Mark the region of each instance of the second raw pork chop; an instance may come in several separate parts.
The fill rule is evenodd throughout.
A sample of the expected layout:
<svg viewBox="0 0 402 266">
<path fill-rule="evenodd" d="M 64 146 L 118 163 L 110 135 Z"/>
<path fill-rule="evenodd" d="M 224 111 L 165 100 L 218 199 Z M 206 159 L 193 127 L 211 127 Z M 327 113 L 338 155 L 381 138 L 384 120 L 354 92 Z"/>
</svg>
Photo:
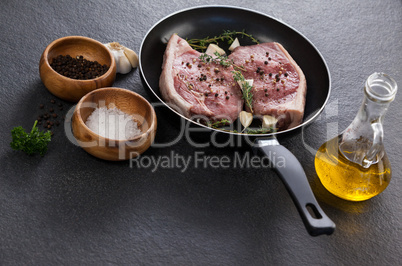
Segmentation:
<svg viewBox="0 0 402 266">
<path fill-rule="evenodd" d="M 253 98 L 252 104 L 253 114 L 257 116 L 270 115 L 278 119 L 276 127 L 280 130 L 291 128 L 299 125 L 302 121 L 304 113 L 306 90 L 306 80 L 304 74 L 300 68 L 281 44 L 274 42 L 247 46 L 237 46 L 229 56 L 237 65 L 242 65 L 245 69 L 242 73 L 245 79 L 253 79 L 253 86 L 252 90 Z"/>
</svg>

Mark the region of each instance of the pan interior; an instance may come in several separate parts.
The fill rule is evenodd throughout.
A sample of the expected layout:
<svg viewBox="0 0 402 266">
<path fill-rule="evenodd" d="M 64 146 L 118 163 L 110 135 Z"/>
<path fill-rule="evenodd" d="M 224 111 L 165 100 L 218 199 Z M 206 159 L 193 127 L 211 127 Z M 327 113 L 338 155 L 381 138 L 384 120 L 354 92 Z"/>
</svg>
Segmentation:
<svg viewBox="0 0 402 266">
<path fill-rule="evenodd" d="M 307 90 L 304 120 L 300 126 L 280 132 L 286 132 L 303 126 L 313 121 L 323 109 L 329 97 L 330 91 L 330 76 L 327 65 L 319 52 L 309 40 L 296 30 L 280 21 L 261 13 L 250 10 L 225 6 L 204 6 L 183 10 L 166 17 L 154 25 L 149 31 L 142 42 L 140 50 L 140 69 L 143 80 L 159 100 L 163 102 L 159 90 L 159 78 L 163 61 L 163 55 L 166 48 L 166 44 L 171 35 L 176 33 L 183 38 L 200 38 L 216 36 L 222 34 L 224 30 L 244 31 L 262 42 L 269 42 L 273 41 L 281 43 L 294 59 L 304 72 L 307 82 Z M 251 45 L 251 41 L 240 39 L 241 45 Z M 264 134 L 263 137 L 271 134 Z"/>
</svg>

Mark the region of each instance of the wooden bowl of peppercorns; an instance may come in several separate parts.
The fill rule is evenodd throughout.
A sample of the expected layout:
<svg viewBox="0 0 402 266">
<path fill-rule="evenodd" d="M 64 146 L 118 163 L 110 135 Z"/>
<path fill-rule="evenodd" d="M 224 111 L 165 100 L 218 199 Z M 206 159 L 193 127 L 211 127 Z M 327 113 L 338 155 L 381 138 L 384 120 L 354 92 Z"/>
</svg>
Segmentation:
<svg viewBox="0 0 402 266">
<path fill-rule="evenodd" d="M 116 76 L 116 64 L 113 56 L 109 50 L 100 42 L 90 38 L 81 36 L 68 36 L 56 40 L 49 44 L 44 51 L 41 57 L 39 65 L 39 70 L 41 79 L 47 89 L 56 96 L 62 99 L 73 102 L 77 102 L 85 95 L 89 92 L 99 88 L 112 86 Z"/>
</svg>

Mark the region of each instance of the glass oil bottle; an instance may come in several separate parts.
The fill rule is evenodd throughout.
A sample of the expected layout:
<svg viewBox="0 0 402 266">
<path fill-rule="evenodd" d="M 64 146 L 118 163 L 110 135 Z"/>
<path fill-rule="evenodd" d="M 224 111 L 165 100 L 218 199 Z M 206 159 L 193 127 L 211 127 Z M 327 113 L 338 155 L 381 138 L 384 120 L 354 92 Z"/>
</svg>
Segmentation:
<svg viewBox="0 0 402 266">
<path fill-rule="evenodd" d="M 383 145 L 383 119 L 390 103 L 394 100 L 397 89 L 397 83 L 389 76 L 382 73 L 374 73 L 368 77 L 365 83 L 363 101 L 361 106 L 355 118 L 352 122 L 341 134 L 325 143 L 318 150 L 315 157 L 315 168 L 318 176 L 321 182 L 326 189 L 333 194 L 341 198 L 352 201 L 363 201 L 375 196 L 382 192 L 389 185 L 391 178 L 391 166 Z"/>
</svg>

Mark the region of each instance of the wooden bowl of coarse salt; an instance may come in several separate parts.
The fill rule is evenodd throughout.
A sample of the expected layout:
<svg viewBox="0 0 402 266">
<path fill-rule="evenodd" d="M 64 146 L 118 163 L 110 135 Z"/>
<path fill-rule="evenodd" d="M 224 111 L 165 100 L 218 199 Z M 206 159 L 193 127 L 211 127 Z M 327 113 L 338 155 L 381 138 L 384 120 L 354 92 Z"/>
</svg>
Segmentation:
<svg viewBox="0 0 402 266">
<path fill-rule="evenodd" d="M 157 125 L 157 120 L 155 112 L 152 106 L 147 100 L 137 93 L 121 88 L 108 87 L 94 90 L 82 97 L 76 106 L 74 112 L 72 119 L 72 128 L 73 134 L 81 147 L 90 154 L 101 159 L 115 161 L 132 159 L 146 151 L 153 142 L 156 133 Z"/>
<path fill-rule="evenodd" d="M 41 79 L 46 88 L 54 95 L 62 99 L 73 102 L 78 102 L 82 96 L 91 91 L 100 88 L 113 86 L 116 75 L 116 63 L 113 55 L 106 46 L 100 42 L 90 38 L 82 36 L 67 36 L 53 41 L 46 47 L 41 56 L 39 64 L 39 70 Z"/>
</svg>

